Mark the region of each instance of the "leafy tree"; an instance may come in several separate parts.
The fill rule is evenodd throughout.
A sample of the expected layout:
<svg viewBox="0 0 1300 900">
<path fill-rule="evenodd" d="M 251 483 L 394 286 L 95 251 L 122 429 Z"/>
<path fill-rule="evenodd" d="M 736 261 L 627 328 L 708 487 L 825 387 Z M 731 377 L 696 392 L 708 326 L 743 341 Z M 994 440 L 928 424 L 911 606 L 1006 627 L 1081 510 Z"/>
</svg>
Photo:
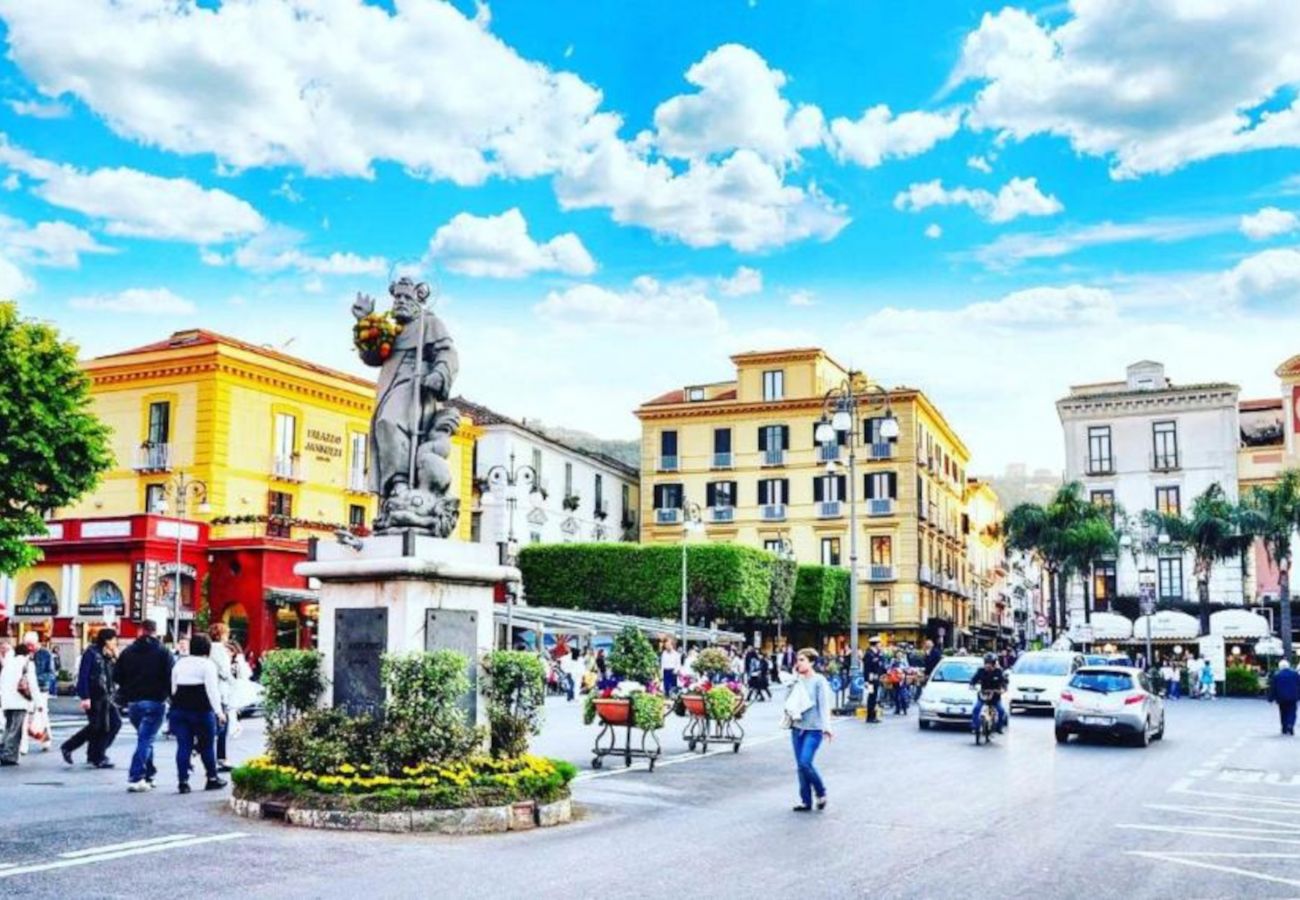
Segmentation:
<svg viewBox="0 0 1300 900">
<path fill-rule="evenodd" d="M 1283 659 L 1293 660 L 1292 611 L 1289 573 L 1292 555 L 1292 534 L 1300 523 L 1300 471 L 1288 470 L 1272 485 L 1254 488 L 1247 499 L 1242 517 L 1242 530 L 1262 539 L 1270 558 L 1279 569 L 1280 619 L 1280 630 L 1283 643 Z"/>
<path fill-rule="evenodd" d="M 768 619 L 779 622 L 789 621 L 797 577 L 798 563 L 794 560 L 778 556 L 772 561 L 771 592 L 766 614 Z"/>
<path fill-rule="evenodd" d="M 0 418 L 7 426 L 0 430 L 0 573 L 12 574 L 39 561 L 40 551 L 25 540 L 26 536 L 46 534 L 43 515 L 69 505 L 96 486 L 101 473 L 112 465 L 108 429 L 90 412 L 89 381 L 78 365 L 76 347 L 62 340 L 53 327 L 20 317 L 15 303 L 0 301 Z"/>
<path fill-rule="evenodd" d="M 637 681 L 647 685 L 658 680 L 661 675 L 658 656 L 649 641 L 639 629 L 630 625 L 625 627 L 616 635 L 608 659 L 609 666 L 614 675 L 622 679 Z"/>
<path fill-rule="evenodd" d="M 1085 514 L 1083 518 L 1065 531 L 1063 538 L 1070 567 L 1080 575 L 1083 587 L 1084 611 L 1084 622 L 1090 622 L 1091 600 L 1091 584 L 1093 569 L 1098 560 L 1117 553 L 1118 544 L 1115 532 L 1104 510 L 1095 507 L 1095 512 Z"/>
</svg>

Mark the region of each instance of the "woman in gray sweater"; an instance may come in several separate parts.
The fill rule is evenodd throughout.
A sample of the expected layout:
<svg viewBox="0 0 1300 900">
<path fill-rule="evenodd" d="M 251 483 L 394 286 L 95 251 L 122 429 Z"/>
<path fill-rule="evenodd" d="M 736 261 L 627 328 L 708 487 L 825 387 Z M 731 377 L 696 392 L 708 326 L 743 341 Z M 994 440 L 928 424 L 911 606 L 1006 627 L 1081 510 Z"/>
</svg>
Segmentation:
<svg viewBox="0 0 1300 900">
<path fill-rule="evenodd" d="M 823 810 L 827 803 L 826 789 L 821 777 L 813 765 L 815 755 L 823 739 L 831 740 L 833 736 L 830 723 L 833 700 L 829 685 L 825 678 L 813 669 L 818 654 L 813 649 L 803 649 L 798 652 L 795 664 L 796 680 L 787 699 L 786 712 L 790 716 L 793 748 L 796 761 L 801 802 L 793 808 L 795 812 L 807 812 L 813 809 L 814 795 L 816 800 L 816 809 Z"/>
</svg>

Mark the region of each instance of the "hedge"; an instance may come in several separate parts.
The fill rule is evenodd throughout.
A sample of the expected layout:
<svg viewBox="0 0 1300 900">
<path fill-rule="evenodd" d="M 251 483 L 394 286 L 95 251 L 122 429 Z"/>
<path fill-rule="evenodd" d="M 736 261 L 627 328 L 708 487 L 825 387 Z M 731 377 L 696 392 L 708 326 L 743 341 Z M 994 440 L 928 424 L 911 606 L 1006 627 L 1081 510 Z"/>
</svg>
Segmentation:
<svg viewBox="0 0 1300 900">
<path fill-rule="evenodd" d="M 530 545 L 521 550 L 519 560 L 525 596 L 532 605 L 663 618 L 676 617 L 681 605 L 681 545 L 640 545 L 620 543 Z M 773 554 L 752 548 L 722 544 L 702 544 L 687 546 L 688 592 L 692 617 L 727 620 L 766 618 L 773 602 L 773 570 L 778 561 Z"/>
<path fill-rule="evenodd" d="M 848 571 L 842 568 L 816 565 L 802 565 L 798 567 L 791 611 L 791 621 L 798 624 L 817 626 L 848 623 Z"/>
</svg>

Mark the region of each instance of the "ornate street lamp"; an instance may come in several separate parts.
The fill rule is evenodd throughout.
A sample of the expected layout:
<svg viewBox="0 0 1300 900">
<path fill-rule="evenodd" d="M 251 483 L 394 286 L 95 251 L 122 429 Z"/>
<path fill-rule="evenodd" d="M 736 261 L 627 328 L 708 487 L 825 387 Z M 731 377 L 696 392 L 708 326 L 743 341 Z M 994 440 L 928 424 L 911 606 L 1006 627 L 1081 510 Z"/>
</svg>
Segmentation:
<svg viewBox="0 0 1300 900">
<path fill-rule="evenodd" d="M 176 565 L 170 609 L 174 640 L 180 640 L 179 607 L 181 592 L 183 525 L 189 502 L 192 498 L 196 505 L 196 512 L 200 515 L 211 514 L 211 508 L 207 500 L 207 484 L 201 480 L 188 477 L 183 470 L 179 470 L 161 486 L 163 495 L 156 501 L 153 512 L 165 516 L 168 511 L 168 497 L 174 502 L 176 513 Z M 168 633 L 165 625 L 162 633 Z M 141 619 L 145 618 L 142 610 Z"/>
<path fill-rule="evenodd" d="M 686 653 L 688 620 L 687 545 L 688 540 L 691 533 L 697 533 L 703 530 L 702 511 L 699 504 L 686 500 L 683 495 L 682 511 L 683 515 L 683 532 L 681 566 L 681 653 Z"/>
<path fill-rule="evenodd" d="M 821 444 L 834 444 L 837 440 L 837 431 L 849 434 L 848 482 L 850 565 L 849 603 L 850 607 L 850 706 L 860 705 L 862 700 L 861 663 L 857 652 L 859 636 L 858 621 L 859 613 L 857 551 L 856 470 L 856 447 L 859 434 L 858 407 L 865 394 L 878 391 L 883 397 L 885 405 L 885 416 L 878 434 L 887 441 L 897 440 L 900 426 L 892 411 L 889 392 L 879 384 L 867 383 L 862 373 L 850 370 L 841 384 L 827 392 L 824 401 L 824 420 L 816 427 L 815 438 Z M 827 472 L 833 472 L 838 459 L 833 459 L 827 462 Z"/>
<path fill-rule="evenodd" d="M 780 559 L 788 561 L 793 561 L 795 557 L 793 545 L 785 531 L 779 532 L 776 539 L 777 545 L 775 553 Z M 776 642 L 779 647 L 782 639 L 782 632 L 783 616 L 778 612 L 776 623 Z"/>
<path fill-rule="evenodd" d="M 499 558 L 502 565 L 516 565 L 519 549 L 514 530 L 514 520 L 518 497 L 518 488 L 521 484 L 528 489 L 530 500 L 537 507 L 544 496 L 539 483 L 540 479 L 535 469 L 530 465 L 517 466 L 513 449 L 509 456 L 508 466 L 496 465 L 488 469 L 484 477 L 491 493 L 503 492 L 508 512 L 508 530 L 505 542 L 499 544 Z M 507 649 L 511 649 L 513 638 L 513 616 L 514 592 L 506 590 L 507 627 L 506 634 Z"/>
</svg>

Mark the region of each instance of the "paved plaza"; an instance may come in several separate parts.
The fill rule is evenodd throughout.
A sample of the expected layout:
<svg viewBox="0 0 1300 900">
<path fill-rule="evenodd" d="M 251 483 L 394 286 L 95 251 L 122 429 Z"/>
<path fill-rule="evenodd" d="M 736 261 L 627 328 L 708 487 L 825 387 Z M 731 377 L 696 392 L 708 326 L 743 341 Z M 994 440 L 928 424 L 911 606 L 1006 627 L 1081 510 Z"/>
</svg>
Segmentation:
<svg viewBox="0 0 1300 900">
<path fill-rule="evenodd" d="M 712 896 L 898 897 L 1019 896 L 1088 897 L 1121 889 L 1131 897 L 1288 897 L 1300 891 L 1300 864 L 1292 850 L 1300 838 L 1300 774 L 1294 741 L 1276 736 L 1273 709 L 1260 701 L 1177 702 L 1169 706 L 1167 737 L 1145 750 L 1095 743 L 1055 745 L 1050 718 L 1016 716 L 1009 732 L 991 747 L 976 747 L 963 732 L 918 731 L 915 717 L 887 717 L 879 726 L 844 720 L 818 760 L 831 795 L 823 814 L 794 815 L 794 775 L 787 735 L 779 729 L 777 703 L 756 705 L 747 719 L 744 749 L 689 753 L 680 739 L 681 719 L 669 718 L 664 757 L 653 774 L 640 765 L 591 770 L 589 749 L 596 729 L 580 724 L 580 704 L 551 699 L 537 751 L 571 759 L 583 769 L 573 791 L 581 812 L 576 824 L 554 830 L 468 838 L 318 832 L 235 818 L 224 805 L 228 791 L 177 796 L 172 789 L 171 743 L 160 743 L 160 789 L 146 796 L 125 794 L 123 770 L 132 736 L 128 725 L 114 747 L 117 771 L 67 768 L 54 753 L 27 758 L 0 781 L 11 827 L 0 845 L 0 893 L 14 897 L 163 897 L 177 894 L 255 897 L 585 897 L 638 888 L 653 895 L 676 885 L 706 886 Z M 259 750 L 263 723 L 253 720 L 233 746 L 244 759 Z"/>
</svg>

